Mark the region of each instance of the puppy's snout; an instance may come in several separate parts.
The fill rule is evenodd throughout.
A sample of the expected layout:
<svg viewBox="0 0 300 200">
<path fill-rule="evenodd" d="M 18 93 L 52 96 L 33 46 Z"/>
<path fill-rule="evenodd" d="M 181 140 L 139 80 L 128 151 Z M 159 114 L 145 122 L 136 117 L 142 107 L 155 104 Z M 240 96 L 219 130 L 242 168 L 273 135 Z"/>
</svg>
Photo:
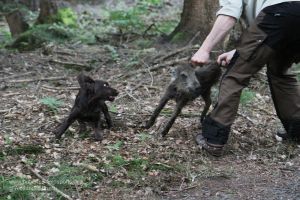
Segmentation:
<svg viewBox="0 0 300 200">
<path fill-rule="evenodd" d="M 189 90 L 192 91 L 196 91 L 200 89 L 201 87 L 200 83 L 197 81 L 193 81 L 195 82 L 191 82 L 193 83 L 189 85 Z"/>
<path fill-rule="evenodd" d="M 113 95 L 116 96 L 120 93 L 115 89 L 113 91 Z"/>
<path fill-rule="evenodd" d="M 201 86 L 199 82 L 196 82 L 194 85 L 195 90 L 197 90 L 201 89 Z"/>
</svg>

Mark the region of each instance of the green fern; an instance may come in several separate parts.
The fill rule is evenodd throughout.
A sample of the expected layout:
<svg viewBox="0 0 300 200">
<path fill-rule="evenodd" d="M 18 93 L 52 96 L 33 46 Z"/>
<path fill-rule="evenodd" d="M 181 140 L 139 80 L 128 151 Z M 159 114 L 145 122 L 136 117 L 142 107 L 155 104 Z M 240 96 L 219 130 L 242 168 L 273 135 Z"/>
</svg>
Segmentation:
<svg viewBox="0 0 300 200">
<path fill-rule="evenodd" d="M 53 111 L 57 111 L 58 107 L 62 106 L 63 104 L 63 102 L 52 97 L 45 97 L 47 98 L 40 99 L 40 102 L 44 105 L 46 105 L 49 109 Z"/>
</svg>

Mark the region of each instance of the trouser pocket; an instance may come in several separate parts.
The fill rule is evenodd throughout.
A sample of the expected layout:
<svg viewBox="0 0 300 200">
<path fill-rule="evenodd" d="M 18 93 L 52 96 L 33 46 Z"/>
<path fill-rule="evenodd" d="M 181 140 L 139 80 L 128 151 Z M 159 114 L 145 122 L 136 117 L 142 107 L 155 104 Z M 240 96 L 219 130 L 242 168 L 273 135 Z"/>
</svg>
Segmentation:
<svg viewBox="0 0 300 200">
<path fill-rule="evenodd" d="M 267 38 L 267 34 L 265 32 L 258 28 L 258 27 L 255 22 L 255 24 L 252 24 L 243 34 L 241 40 L 241 42 L 237 48 L 237 52 L 238 52 L 240 57 L 245 60 L 248 61 L 252 59 L 256 51 L 263 43 L 266 39 Z"/>
</svg>

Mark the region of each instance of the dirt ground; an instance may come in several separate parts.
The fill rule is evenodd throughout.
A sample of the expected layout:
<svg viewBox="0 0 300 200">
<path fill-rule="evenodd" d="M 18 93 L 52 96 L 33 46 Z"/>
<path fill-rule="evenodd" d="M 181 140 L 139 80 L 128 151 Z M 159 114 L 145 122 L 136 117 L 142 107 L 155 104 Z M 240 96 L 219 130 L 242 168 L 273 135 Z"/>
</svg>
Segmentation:
<svg viewBox="0 0 300 200">
<path fill-rule="evenodd" d="M 169 69 L 177 65 L 177 60 L 191 55 L 198 47 L 190 47 L 177 52 L 177 47 L 156 45 L 142 50 L 132 43 L 118 45 L 114 53 L 102 43 L 90 46 L 81 44 L 57 45 L 50 44 L 31 52 L 0 51 L 0 178 L 0 199 L 9 199 L 18 191 L 29 192 L 30 199 L 62 199 L 52 188 L 36 176 L 36 172 L 73 199 L 198 199 L 300 199 L 300 146 L 292 142 L 282 142 L 275 138 L 275 134 L 280 125 L 274 110 L 264 71 L 254 77 L 249 87 L 255 93 L 250 102 L 243 103 L 240 107 L 238 116 L 233 126 L 229 141 L 221 158 L 215 158 L 198 149 L 194 141 L 194 137 L 200 129 L 199 118 L 204 102 L 200 97 L 185 108 L 165 139 L 156 134 L 159 129 L 168 119 L 175 103 L 170 102 L 153 127 L 147 131 L 139 127 L 151 115 L 170 79 Z M 52 132 L 68 114 L 72 106 L 79 86 L 75 78 L 82 71 L 96 79 L 106 80 L 120 92 L 116 100 L 108 103 L 113 121 L 113 129 L 105 130 L 104 141 L 95 142 L 90 135 L 90 131 L 79 134 L 77 122 L 73 124 L 60 141 L 55 140 Z M 42 101 L 50 97 L 62 102 L 52 108 Z M 16 177 L 26 181 L 19 185 L 11 181 Z M 213 91 L 214 103 L 217 96 L 217 86 Z M 137 57 L 137 62 L 132 65 L 132 57 Z"/>
<path fill-rule="evenodd" d="M 1 162 L 1 176 L 21 175 L 33 180 L 35 176 L 23 165 L 22 159 L 34 160 L 33 165 L 45 177 L 54 175 L 55 170 L 50 170 L 63 163 L 73 165 L 80 163 L 85 163 L 95 167 L 105 177 L 100 181 L 96 181 L 92 187 L 79 189 L 78 195 L 83 199 L 244 199 L 300 199 L 300 171 L 299 146 L 292 143 L 282 143 L 277 141 L 274 136 L 278 121 L 275 116 L 266 86 L 256 77 L 252 86 L 260 89 L 251 103 L 242 107 L 236 121 L 224 156 L 220 158 L 214 158 L 197 149 L 193 138 L 199 129 L 199 114 L 204 105 L 200 98 L 186 107 L 165 139 L 160 138 L 156 133 L 160 126 L 168 119 L 168 115 L 161 116 L 153 128 L 145 130 L 139 128 L 139 124 L 146 120 L 153 110 L 170 78 L 166 67 L 152 72 L 143 73 L 133 68 L 128 69 L 121 66 L 121 60 L 116 63 L 108 59 L 110 52 L 98 46 L 87 46 L 82 45 L 65 47 L 53 46 L 48 47 L 46 56 L 44 48 L 33 52 L 21 53 L 1 52 L 1 100 L 0 104 L 1 122 L 1 144 L 4 149 L 27 145 L 36 145 L 42 147 L 44 153 L 38 154 L 8 154 Z M 79 66 L 87 65 L 92 60 L 97 60 L 90 65 L 95 69 L 86 73 L 93 77 L 108 80 L 112 86 L 120 91 L 119 98 L 109 105 L 114 108 L 111 114 L 114 122 L 112 130 L 105 132 L 105 139 L 102 143 L 93 141 L 89 135 L 82 136 L 78 131 L 78 127 L 75 123 L 61 141 L 55 141 L 52 132 L 68 113 L 73 103 L 77 90 L 78 84 L 76 78 L 78 71 L 64 68 L 71 63 L 75 63 Z M 126 160 L 132 160 L 137 156 L 155 165 L 163 167 L 141 169 L 144 174 L 133 177 L 128 175 L 128 169 L 120 167 L 114 167 L 108 173 L 102 164 L 108 162 L 111 155 L 120 155 Z M 46 97 L 55 97 L 65 103 L 54 112 L 39 101 Z M 119 147 L 113 148 L 117 142 L 123 142 Z M 71 191 L 74 198 L 79 198 L 76 193 Z M 140 72 L 126 77 L 133 71 Z M 167 108 L 172 111 L 172 102 Z M 135 49 L 125 49 L 132 53 Z"/>
</svg>

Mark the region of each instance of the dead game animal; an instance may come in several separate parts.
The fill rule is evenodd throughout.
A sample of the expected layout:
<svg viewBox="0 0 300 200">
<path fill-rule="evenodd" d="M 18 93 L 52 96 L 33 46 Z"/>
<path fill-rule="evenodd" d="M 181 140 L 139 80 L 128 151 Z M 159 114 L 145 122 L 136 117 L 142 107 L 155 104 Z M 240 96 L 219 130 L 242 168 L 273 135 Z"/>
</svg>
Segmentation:
<svg viewBox="0 0 300 200">
<path fill-rule="evenodd" d="M 73 106 L 69 115 L 64 121 L 54 132 L 57 139 L 60 139 L 63 134 L 76 119 L 80 125 L 80 131 L 84 131 L 86 127 L 85 126 L 85 122 L 91 123 L 93 127 L 94 131 L 94 136 L 97 141 L 101 141 L 103 138 L 103 131 L 101 125 L 101 113 L 103 113 L 108 127 L 109 129 L 112 125 L 112 121 L 105 101 L 113 101 L 118 94 L 118 91 L 110 87 L 108 83 L 104 81 L 100 80 L 94 80 L 88 76 L 81 74 L 77 77 L 80 87 L 79 91 L 76 97 L 74 106 Z"/>
<path fill-rule="evenodd" d="M 160 132 L 161 136 L 165 136 L 169 131 L 182 109 L 188 102 L 192 101 L 201 95 L 205 102 L 205 106 L 202 112 L 201 117 L 201 122 L 203 121 L 208 111 L 211 104 L 211 87 L 218 81 L 221 74 L 221 70 L 219 66 L 215 63 L 195 68 L 189 65 L 184 65 L 180 66 L 173 70 L 172 75 L 171 81 L 159 103 L 149 120 L 144 127 L 148 129 L 154 124 L 157 117 L 168 101 L 172 99 L 176 101 L 176 106 L 174 111 L 172 114 L 170 119 Z"/>
</svg>

